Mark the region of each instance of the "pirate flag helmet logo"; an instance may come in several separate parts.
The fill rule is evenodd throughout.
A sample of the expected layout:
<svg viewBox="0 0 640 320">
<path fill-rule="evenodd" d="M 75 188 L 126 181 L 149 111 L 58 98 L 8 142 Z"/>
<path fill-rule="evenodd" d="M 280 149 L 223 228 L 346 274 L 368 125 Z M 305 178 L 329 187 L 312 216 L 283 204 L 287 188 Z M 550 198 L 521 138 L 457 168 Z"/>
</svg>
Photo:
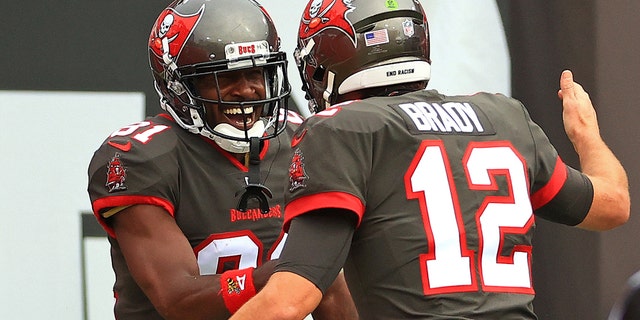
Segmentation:
<svg viewBox="0 0 640 320">
<path fill-rule="evenodd" d="M 333 28 L 342 31 L 351 38 L 355 47 L 356 39 L 355 30 L 352 24 L 347 18 L 347 14 L 355 9 L 351 4 L 351 0 L 313 0 L 308 5 L 303 14 L 299 30 L 299 39 L 303 40 L 312 37 L 319 32 L 328 28 Z"/>
<path fill-rule="evenodd" d="M 175 63 L 175 59 L 179 56 L 187 40 L 195 28 L 204 10 L 204 4 L 197 12 L 191 15 L 182 15 L 171 8 L 165 9 L 159 16 L 152 29 L 149 39 L 149 48 L 158 58 L 162 58 L 166 64 Z"/>
</svg>

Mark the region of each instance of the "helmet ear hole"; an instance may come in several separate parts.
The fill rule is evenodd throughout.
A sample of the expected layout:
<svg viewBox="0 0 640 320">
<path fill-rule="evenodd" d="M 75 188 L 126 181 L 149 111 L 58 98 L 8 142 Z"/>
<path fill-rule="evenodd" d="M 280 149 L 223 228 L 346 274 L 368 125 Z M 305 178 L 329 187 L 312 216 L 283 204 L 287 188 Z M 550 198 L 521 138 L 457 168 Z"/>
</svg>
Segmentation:
<svg viewBox="0 0 640 320">
<path fill-rule="evenodd" d="M 168 89 L 172 91 L 174 93 L 179 96 L 185 93 L 187 91 L 186 90 L 183 85 L 179 82 L 175 81 L 169 81 L 167 84 Z"/>
<path fill-rule="evenodd" d="M 326 71 L 324 67 L 323 66 L 319 66 L 314 72 L 312 78 L 313 80 L 318 81 L 323 81 L 325 72 Z"/>
</svg>

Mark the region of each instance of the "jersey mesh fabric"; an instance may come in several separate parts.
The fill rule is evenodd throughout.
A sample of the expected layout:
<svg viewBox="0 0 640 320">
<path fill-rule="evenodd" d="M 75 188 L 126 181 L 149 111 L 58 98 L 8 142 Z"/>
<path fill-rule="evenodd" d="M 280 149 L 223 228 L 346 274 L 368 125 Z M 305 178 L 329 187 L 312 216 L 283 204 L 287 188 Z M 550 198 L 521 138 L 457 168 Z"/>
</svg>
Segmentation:
<svg viewBox="0 0 640 320">
<path fill-rule="evenodd" d="M 290 146 L 290 136 L 296 126 L 291 123 L 285 132 L 273 139 L 266 141 L 261 154 L 261 182 L 273 192 L 273 198 L 269 199 L 270 213 L 263 214 L 257 209 L 250 209 L 243 213 L 235 209 L 239 198 L 235 193 L 244 189 L 248 169 L 208 139 L 188 132 L 182 129 L 166 116 L 160 115 L 125 128 L 106 140 L 95 153 L 89 167 L 89 184 L 88 191 L 96 214 L 110 234 L 109 220 L 99 216 L 111 207 L 143 203 L 163 205 L 172 215 L 194 249 L 194 253 L 198 256 L 202 274 L 221 273 L 227 269 L 253 267 L 270 259 L 275 244 L 281 236 L 283 196 L 282 192 L 286 179 L 287 166 L 291 157 Z M 116 240 L 110 237 L 112 262 L 116 277 L 114 291 L 117 298 L 115 308 L 116 319 L 162 319 L 132 278 Z M 250 261 L 248 265 L 224 264 L 219 271 L 215 260 L 200 257 L 199 253 L 215 240 L 234 239 L 250 244 L 247 251 L 260 247 L 261 252 L 249 252 L 263 261 Z M 106 186 L 107 170 L 116 154 L 126 173 L 123 184 L 126 189 L 110 192 Z M 129 152 L 115 148 L 108 142 L 116 142 L 122 145 L 132 142 Z M 141 137 L 148 137 L 143 143 Z"/>
<path fill-rule="evenodd" d="M 554 171 L 564 165 L 544 133 L 532 120 L 520 102 L 501 95 L 479 94 L 471 96 L 447 97 L 431 90 L 390 97 L 373 98 L 338 105 L 310 118 L 299 128 L 299 132 L 306 130 L 305 136 L 295 148 L 306 178 L 287 192 L 286 221 L 311 210 L 323 208 L 344 208 L 359 214 L 360 220 L 345 266 L 345 275 L 361 317 L 365 319 L 536 319 L 532 306 L 534 292 L 530 278 L 531 244 L 535 223 L 528 195 L 542 189 L 552 179 Z M 443 265 L 460 268 L 457 273 L 446 268 L 438 270 L 431 263 L 448 258 L 454 261 Z M 518 260 L 518 276 L 511 279 L 508 266 L 504 273 L 497 274 L 502 265 L 513 265 Z M 565 181 L 561 188 L 576 188 L 574 181 Z M 568 209 L 567 215 L 584 216 L 584 212 Z M 471 114 L 462 115 L 470 107 L 478 122 L 471 121 Z M 519 212 L 517 220 L 512 220 L 510 211 Z M 483 173 L 488 178 L 485 184 L 478 182 Z M 408 114 L 414 112 L 431 111 L 418 116 Z M 436 253 L 435 238 L 441 251 Z"/>
</svg>

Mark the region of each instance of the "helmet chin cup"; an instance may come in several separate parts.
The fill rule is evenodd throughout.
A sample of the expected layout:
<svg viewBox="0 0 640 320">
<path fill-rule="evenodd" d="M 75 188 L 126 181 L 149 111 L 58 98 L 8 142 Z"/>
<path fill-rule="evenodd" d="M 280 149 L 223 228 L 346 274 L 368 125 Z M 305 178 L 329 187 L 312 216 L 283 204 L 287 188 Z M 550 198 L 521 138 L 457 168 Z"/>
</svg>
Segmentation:
<svg viewBox="0 0 640 320">
<path fill-rule="evenodd" d="M 232 153 L 247 153 L 250 149 L 250 144 L 248 138 L 256 137 L 260 138 L 265 132 L 265 126 L 263 121 L 257 121 L 250 129 L 246 131 L 238 129 L 227 123 L 220 123 L 213 128 L 213 133 L 214 135 L 213 140 L 223 149 Z M 225 138 L 224 136 L 231 137 L 236 139 Z"/>
</svg>

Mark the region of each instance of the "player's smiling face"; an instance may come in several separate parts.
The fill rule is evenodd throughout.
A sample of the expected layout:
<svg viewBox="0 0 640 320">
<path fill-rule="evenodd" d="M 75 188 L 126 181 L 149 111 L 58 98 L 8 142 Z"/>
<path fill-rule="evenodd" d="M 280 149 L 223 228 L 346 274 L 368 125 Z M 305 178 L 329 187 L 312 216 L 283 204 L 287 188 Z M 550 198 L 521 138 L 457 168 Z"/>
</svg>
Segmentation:
<svg viewBox="0 0 640 320">
<path fill-rule="evenodd" d="M 217 78 L 220 90 L 218 93 L 214 75 L 207 75 L 195 82 L 196 87 L 201 96 L 206 99 L 238 102 L 265 99 L 266 95 L 263 69 L 258 67 L 235 71 L 219 73 Z M 240 130 L 250 129 L 259 118 L 262 113 L 263 104 L 246 104 L 243 109 L 237 105 L 220 105 L 213 103 L 205 103 L 207 119 L 208 124 L 212 128 L 221 123 L 227 123 Z"/>
</svg>

